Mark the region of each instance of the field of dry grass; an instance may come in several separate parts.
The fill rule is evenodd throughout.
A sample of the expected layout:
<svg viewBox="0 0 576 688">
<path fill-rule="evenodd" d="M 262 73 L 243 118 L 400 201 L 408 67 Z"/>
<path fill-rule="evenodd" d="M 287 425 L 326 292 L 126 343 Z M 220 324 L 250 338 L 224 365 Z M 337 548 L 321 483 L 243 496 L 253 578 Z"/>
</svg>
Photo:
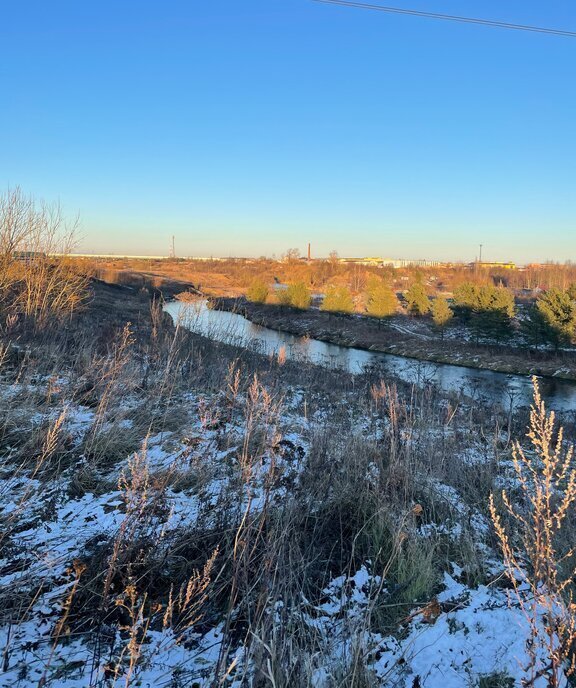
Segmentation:
<svg viewBox="0 0 576 688">
<path fill-rule="evenodd" d="M 150 285 L 160 289 L 168 296 L 181 292 L 201 290 L 206 296 L 237 296 L 245 293 L 247 285 L 242 285 L 227 272 L 225 268 L 208 270 L 203 262 L 170 261 L 166 260 L 159 261 L 109 260 L 96 262 L 88 260 L 78 262 L 100 279 L 110 284 L 120 284 L 130 286 Z"/>
<path fill-rule="evenodd" d="M 237 686 L 414 687 L 506 686 L 552 676 L 542 635 L 548 627 L 543 603 L 527 618 L 522 586 L 518 598 L 509 596 L 510 583 L 490 515 L 490 494 L 506 530 L 511 520 L 501 508 L 500 488 L 505 487 L 521 515 L 530 512 L 512 457 L 512 438 L 524 436 L 527 412 L 480 405 L 466 396 L 381 378 L 374 372 L 354 377 L 210 342 L 172 325 L 142 292 L 99 285 L 85 313 L 50 334 L 15 328 L 1 333 L 0 519 L 1 686 Z M 570 506 L 557 543 L 559 557 L 568 553 L 576 519 Z M 511 545 L 530 581 L 531 559 L 512 533 Z M 562 641 L 560 677 L 571 648 L 554 628 L 551 636 Z"/>
</svg>

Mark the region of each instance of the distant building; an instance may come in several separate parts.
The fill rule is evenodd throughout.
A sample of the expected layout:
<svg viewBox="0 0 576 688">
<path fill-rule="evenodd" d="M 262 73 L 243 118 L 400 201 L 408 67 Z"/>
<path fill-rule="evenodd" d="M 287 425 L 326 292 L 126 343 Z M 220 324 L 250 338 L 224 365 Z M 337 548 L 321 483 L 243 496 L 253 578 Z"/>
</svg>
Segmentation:
<svg viewBox="0 0 576 688">
<path fill-rule="evenodd" d="M 412 267 L 437 267 L 442 265 L 441 261 L 436 261 L 420 259 L 395 259 L 376 257 L 365 257 L 361 258 L 343 258 L 339 259 L 339 263 L 362 265 L 376 267 L 391 267 L 397 269 Z"/>
<path fill-rule="evenodd" d="M 349 264 L 366 265 L 364 266 L 382 267 L 383 262 L 381 257 L 365 257 L 363 258 L 339 258 L 340 263 Z"/>
<path fill-rule="evenodd" d="M 383 259 L 383 267 L 392 267 L 396 269 L 415 267 L 429 268 L 430 267 L 439 267 L 443 264 L 439 261 L 420 259 Z"/>
<path fill-rule="evenodd" d="M 41 258 L 47 257 L 44 252 L 29 251 L 15 251 L 13 254 L 13 258 L 17 261 L 26 263 L 30 263 Z"/>
<path fill-rule="evenodd" d="M 490 269 L 495 269 L 516 270 L 516 264 L 512 262 L 476 262 L 471 264 L 470 263 L 470 267 Z"/>
</svg>

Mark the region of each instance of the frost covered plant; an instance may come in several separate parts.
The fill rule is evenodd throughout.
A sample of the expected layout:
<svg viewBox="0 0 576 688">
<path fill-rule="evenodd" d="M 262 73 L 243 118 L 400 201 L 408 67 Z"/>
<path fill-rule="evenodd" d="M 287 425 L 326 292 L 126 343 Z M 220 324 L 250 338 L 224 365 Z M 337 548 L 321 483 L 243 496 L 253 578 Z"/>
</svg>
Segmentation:
<svg viewBox="0 0 576 688">
<path fill-rule="evenodd" d="M 169 598 L 163 615 L 162 624 L 163 629 L 170 629 L 174 636 L 175 642 L 178 643 L 182 641 L 187 630 L 199 623 L 203 616 L 203 608 L 208 600 L 208 589 L 212 580 L 211 576 L 215 561 L 219 554 L 219 548 L 217 547 L 205 564 L 202 571 L 194 570 L 190 578 L 175 591 L 173 584 L 170 589 Z"/>
<path fill-rule="evenodd" d="M 112 581 L 119 571 L 127 571 L 127 582 L 119 596 L 114 597 L 113 607 L 122 610 L 126 621 L 117 628 L 127 639 L 117 659 L 107 670 L 114 678 L 114 683 L 122 677 L 126 686 L 132 685 L 141 665 L 152 661 L 154 655 L 165 652 L 185 639 L 186 632 L 202 620 L 211 580 L 212 569 L 219 552 L 218 546 L 207 561 L 202 571 L 194 570 L 189 578 L 177 588 L 171 583 L 167 600 L 165 604 L 151 598 L 148 591 L 139 589 L 141 580 L 131 572 L 144 562 L 143 551 L 136 553 L 134 549 L 135 543 L 154 542 L 153 551 L 165 537 L 170 515 L 158 519 L 156 525 L 160 530 L 154 528 L 157 509 L 163 499 L 165 486 L 153 484 L 149 469 L 146 437 L 141 451 L 128 460 L 126 469 L 120 475 L 118 487 L 122 497 L 126 514 L 116 537 L 109 563 L 102 596 L 104 603 L 109 602 L 113 589 Z M 153 645 L 149 636 L 156 627 L 161 629 L 158 641 Z"/>
<path fill-rule="evenodd" d="M 496 508 L 493 494 L 490 499 L 490 510 L 495 529 L 503 552 L 506 569 L 521 608 L 529 623 L 530 631 L 528 650 L 532 659 L 531 678 L 525 685 L 532 686 L 541 679 L 547 681 L 548 688 L 558 688 L 565 684 L 565 676 L 574 674 L 576 670 L 576 604 L 574 600 L 572 586 L 576 571 L 574 559 L 576 548 L 562 548 L 562 539 L 567 529 L 567 518 L 576 505 L 576 467 L 572 445 L 566 446 L 563 440 L 563 427 L 556 430 L 554 412 L 547 413 L 534 378 L 534 399 L 527 436 L 531 444 L 531 452 L 526 452 L 517 441 L 513 447 L 513 466 L 526 506 L 521 508 L 513 504 L 509 494 L 504 490 L 501 495 L 504 508 L 510 518 L 510 524 L 507 528 Z M 543 662 L 537 660 L 538 648 L 544 651 L 547 659 Z"/>
<path fill-rule="evenodd" d="M 118 630 L 127 638 L 116 660 L 105 668 L 112 677 L 114 686 L 122 679 L 125 686 L 138 685 L 137 676 L 142 663 L 151 664 L 155 656 L 168 651 L 186 640 L 186 633 L 202 620 L 212 578 L 213 567 L 219 552 L 217 547 L 203 567 L 202 571 L 194 570 L 189 579 L 176 590 L 171 586 L 167 604 L 151 600 L 147 592 L 140 593 L 135 579 L 131 578 L 121 594 L 115 600 L 115 607 L 121 610 L 126 621 L 118 626 Z M 160 630 L 153 634 L 156 627 Z M 158 639 L 152 642 L 155 635 Z"/>
<path fill-rule="evenodd" d="M 4 541 L 11 536 L 13 529 L 17 523 L 18 519 L 30 504 L 33 494 L 34 479 L 44 471 L 56 453 L 61 440 L 67 413 L 66 407 L 47 430 L 40 451 L 34 459 L 34 465 L 25 489 L 17 503 L 5 519 L 0 530 L 0 546 L 4 546 Z M 0 485 L 0 498 L 9 494 L 13 482 L 7 481 Z M 9 470 L 8 463 L 4 457 L 0 457 L 0 469 Z M 16 480 L 22 477 L 21 470 L 24 464 L 14 472 L 14 479 Z"/>
<path fill-rule="evenodd" d="M 143 645 L 153 617 L 160 609 L 159 605 L 153 605 L 150 614 L 146 614 L 147 595 L 145 593 L 140 599 L 135 585 L 131 582 L 126 587 L 122 596 L 116 600 L 116 605 L 126 612 L 129 621 L 118 629 L 128 634 L 128 641 L 121 653 L 114 670 L 115 684 L 121 671 L 124 657 L 128 656 L 128 666 L 124 676 L 126 688 L 130 685 L 141 657 Z"/>
<path fill-rule="evenodd" d="M 52 634 L 53 638 L 53 642 L 50 654 L 39 683 L 39 688 L 43 688 L 46 684 L 48 673 L 57 649 L 58 644 L 62 635 L 66 635 L 70 633 L 70 629 L 67 624 L 71 609 L 73 600 L 77 592 L 81 577 L 86 569 L 85 565 L 78 561 L 74 561 L 69 573 L 74 574 L 74 581 L 62 605 L 62 614 L 59 619 Z"/>
<path fill-rule="evenodd" d="M 121 473 L 118 483 L 118 489 L 122 496 L 125 512 L 125 517 L 121 524 L 115 539 L 113 548 L 104 585 L 103 601 L 107 600 L 113 579 L 118 567 L 126 564 L 133 553 L 133 544 L 144 534 L 149 534 L 154 502 L 159 497 L 151 487 L 149 471 L 146 440 L 145 440 L 141 451 L 136 453 L 127 462 L 127 469 Z"/>
</svg>

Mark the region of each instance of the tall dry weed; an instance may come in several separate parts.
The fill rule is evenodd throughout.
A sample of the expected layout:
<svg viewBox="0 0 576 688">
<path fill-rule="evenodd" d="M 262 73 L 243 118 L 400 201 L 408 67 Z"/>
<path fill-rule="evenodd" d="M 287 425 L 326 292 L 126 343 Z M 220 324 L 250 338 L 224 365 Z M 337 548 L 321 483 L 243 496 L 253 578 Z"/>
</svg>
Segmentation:
<svg viewBox="0 0 576 688">
<path fill-rule="evenodd" d="M 570 543 L 567 547 L 563 539 L 569 515 L 576 504 L 576 467 L 572 445 L 565 446 L 563 428 L 556 428 L 554 412 L 547 413 L 539 391 L 537 381 L 534 377 L 534 399 L 527 436 L 531 446 L 527 451 L 517 441 L 513 446 L 513 465 L 522 498 L 522 504 L 515 504 L 508 490 L 501 491 L 501 499 L 508 522 L 499 514 L 493 494 L 490 499 L 491 516 L 503 553 L 506 570 L 518 602 L 529 624 L 530 630 L 528 650 L 532 660 L 529 670 L 532 678 L 526 685 L 533 685 L 543 676 L 549 688 L 558 688 L 563 684 L 564 676 L 574 674 L 576 667 L 576 606 L 573 587 L 576 574 L 576 548 Z M 548 661 L 541 662 L 539 650 L 543 650 Z"/>
</svg>

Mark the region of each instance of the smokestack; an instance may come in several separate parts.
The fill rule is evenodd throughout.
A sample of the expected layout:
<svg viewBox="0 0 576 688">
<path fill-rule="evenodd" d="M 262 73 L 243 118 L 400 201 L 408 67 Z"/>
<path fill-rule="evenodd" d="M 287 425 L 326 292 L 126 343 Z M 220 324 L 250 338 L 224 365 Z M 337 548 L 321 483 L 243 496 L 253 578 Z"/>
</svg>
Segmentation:
<svg viewBox="0 0 576 688">
<path fill-rule="evenodd" d="M 312 260 L 311 259 L 311 245 L 312 244 L 308 243 L 308 261 Z"/>
</svg>

